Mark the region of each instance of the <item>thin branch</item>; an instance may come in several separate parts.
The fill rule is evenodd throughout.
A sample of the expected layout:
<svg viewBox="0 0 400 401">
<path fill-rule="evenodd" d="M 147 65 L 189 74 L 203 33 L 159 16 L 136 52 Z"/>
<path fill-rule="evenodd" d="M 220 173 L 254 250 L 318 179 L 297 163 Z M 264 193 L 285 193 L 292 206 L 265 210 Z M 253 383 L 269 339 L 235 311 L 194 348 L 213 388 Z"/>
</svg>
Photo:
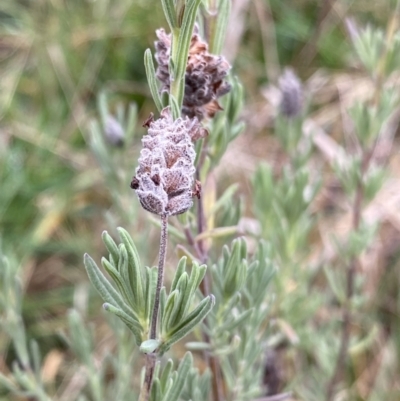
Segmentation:
<svg viewBox="0 0 400 401">
<path fill-rule="evenodd" d="M 253 400 L 254 401 L 282 401 L 287 400 L 292 397 L 292 393 L 290 392 L 285 393 L 277 394 Z"/>
<path fill-rule="evenodd" d="M 150 339 L 156 339 L 157 323 L 159 309 L 160 299 L 160 295 L 161 289 L 163 285 L 164 275 L 164 270 L 166 258 L 166 251 L 168 235 L 168 218 L 166 214 L 161 217 L 161 235 L 160 240 L 159 259 L 158 268 L 157 285 L 156 289 L 154 306 L 153 310 L 151 326 L 150 335 Z"/>
<path fill-rule="evenodd" d="M 217 358 L 209 352 L 205 350 L 204 356 L 211 371 L 212 375 L 213 401 L 220 401 L 224 400 L 221 372 L 220 366 Z M 206 263 L 208 259 L 208 254 L 205 246 L 204 245 L 204 240 L 195 241 L 193 234 L 187 226 L 184 230 L 188 244 L 193 247 L 197 255 L 197 257 L 201 263 Z M 197 207 L 197 231 L 199 235 L 204 232 L 206 223 L 204 212 L 203 198 L 201 197 L 198 202 Z M 200 290 L 204 296 L 208 296 L 210 293 L 210 288 L 208 272 L 207 272 L 200 285 Z M 204 158 L 200 156 L 199 165 L 196 171 L 196 179 L 199 180 L 200 176 L 199 172 Z M 203 332 L 203 341 L 211 345 L 211 339 L 207 333 Z M 207 318 L 204 319 L 204 324 L 207 325 Z"/>
<path fill-rule="evenodd" d="M 213 355 L 207 352 L 206 353 L 212 375 L 213 401 L 221 401 L 224 399 L 222 385 L 221 369 L 217 358 Z M 197 219 L 198 235 L 205 231 L 206 222 L 204 212 L 203 198 L 201 197 L 198 202 L 197 215 Z M 206 263 L 208 259 L 208 253 L 204 244 L 204 240 L 200 239 L 197 243 L 198 256 L 200 259 L 201 263 Z M 204 277 L 202 282 L 200 288 L 204 296 L 210 295 L 209 273 L 207 272 Z M 203 341 L 211 345 L 211 339 L 207 333 L 203 333 Z M 198 167 L 196 171 L 196 179 L 200 179 L 200 168 Z M 207 318 L 206 318 L 203 323 L 208 326 Z"/>
<path fill-rule="evenodd" d="M 157 329 L 157 324 L 160 301 L 160 294 L 163 284 L 165 263 L 166 261 L 166 253 L 168 234 L 168 219 L 167 215 L 161 215 L 161 230 L 159 254 L 158 272 L 154 306 L 152 316 L 150 332 L 150 339 L 156 339 Z M 156 361 L 156 352 L 146 354 L 146 365 L 144 383 L 142 387 L 139 400 L 142 401 L 148 401 L 150 396 L 151 389 Z"/>
<path fill-rule="evenodd" d="M 327 391 L 327 401 L 331 401 L 333 398 L 335 388 L 339 380 L 344 368 L 348 351 L 350 339 L 352 315 L 351 310 L 351 302 L 354 294 L 355 278 L 358 261 L 356 257 L 353 257 L 350 262 L 347 272 L 346 282 L 346 300 L 343 312 L 343 324 L 340 348 L 333 376 L 328 384 Z M 364 151 L 361 169 L 361 176 L 356 191 L 352 210 L 353 218 L 353 230 L 358 231 L 360 225 L 361 217 L 362 205 L 364 197 L 364 190 L 362 182 L 371 160 L 373 150 L 369 151 Z"/>
</svg>

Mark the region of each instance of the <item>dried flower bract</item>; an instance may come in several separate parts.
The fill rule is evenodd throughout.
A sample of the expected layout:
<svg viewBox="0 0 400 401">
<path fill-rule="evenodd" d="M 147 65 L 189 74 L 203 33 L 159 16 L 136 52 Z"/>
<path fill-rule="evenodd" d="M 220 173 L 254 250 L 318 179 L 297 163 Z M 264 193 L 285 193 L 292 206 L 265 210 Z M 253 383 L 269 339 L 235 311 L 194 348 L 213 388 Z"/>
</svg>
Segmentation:
<svg viewBox="0 0 400 401">
<path fill-rule="evenodd" d="M 139 164 L 136 170 L 136 174 L 131 183 L 131 187 L 135 189 L 140 202 L 143 208 L 158 215 L 175 215 L 183 213 L 193 205 L 193 192 L 195 167 L 194 168 L 195 153 L 193 142 L 205 135 L 205 130 L 201 126 L 197 119 L 179 118 L 174 121 L 169 107 L 163 109 L 158 120 L 148 119 L 145 125 L 149 127 L 148 134 L 142 138 L 143 148 L 140 155 Z"/>
<path fill-rule="evenodd" d="M 224 57 L 210 54 L 208 51 L 208 44 L 202 40 L 198 32 L 198 28 L 196 26 L 191 41 L 185 78 L 185 90 L 183 102 L 182 113 L 191 118 L 196 117 L 200 120 L 206 117 L 211 119 L 216 112 L 222 109 L 217 99 L 230 91 L 231 85 L 224 79 L 228 73 L 230 65 Z M 170 88 L 169 62 L 171 47 L 171 35 L 166 33 L 164 29 L 160 29 L 155 32 L 159 40 L 155 42 L 156 52 L 156 58 L 158 65 L 156 74 L 158 79 L 162 82 L 162 91 L 169 92 Z"/>
</svg>

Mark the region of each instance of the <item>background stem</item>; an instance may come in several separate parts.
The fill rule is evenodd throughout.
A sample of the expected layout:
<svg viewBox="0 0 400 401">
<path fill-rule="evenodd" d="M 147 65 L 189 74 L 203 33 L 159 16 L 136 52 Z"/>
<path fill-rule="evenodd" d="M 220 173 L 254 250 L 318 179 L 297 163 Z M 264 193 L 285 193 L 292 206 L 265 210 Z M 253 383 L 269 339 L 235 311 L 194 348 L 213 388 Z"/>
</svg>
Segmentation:
<svg viewBox="0 0 400 401">
<path fill-rule="evenodd" d="M 352 318 L 351 307 L 351 303 L 354 293 L 354 286 L 356 270 L 358 262 L 358 258 L 354 256 L 351 260 L 347 270 L 346 282 L 346 299 L 343 311 L 343 323 L 340 348 L 333 376 L 330 381 L 327 388 L 327 401 L 331 401 L 333 399 L 335 387 L 339 380 L 345 366 L 346 358 L 348 351 L 350 339 Z M 360 179 L 355 194 L 352 212 L 352 227 L 353 231 L 358 231 L 360 226 L 362 205 L 364 197 L 363 178 L 365 173 L 368 168 L 373 152 L 364 150 L 363 154 Z"/>
<path fill-rule="evenodd" d="M 208 351 L 206 351 L 205 356 L 212 374 L 213 401 L 221 401 L 224 399 L 223 395 L 221 369 L 218 359 Z M 206 222 L 204 212 L 203 197 L 198 200 L 197 219 L 198 235 L 205 231 L 205 226 Z M 208 252 L 204 245 L 204 240 L 200 239 L 197 243 L 196 249 L 201 263 L 207 263 L 208 257 Z M 204 296 L 210 295 L 209 271 L 207 271 L 200 286 L 200 288 Z M 211 345 L 211 340 L 209 336 L 206 332 L 203 332 L 203 341 Z M 200 181 L 200 173 L 201 163 L 196 170 L 196 179 Z M 204 319 L 204 324 L 208 326 L 207 318 Z"/>
</svg>

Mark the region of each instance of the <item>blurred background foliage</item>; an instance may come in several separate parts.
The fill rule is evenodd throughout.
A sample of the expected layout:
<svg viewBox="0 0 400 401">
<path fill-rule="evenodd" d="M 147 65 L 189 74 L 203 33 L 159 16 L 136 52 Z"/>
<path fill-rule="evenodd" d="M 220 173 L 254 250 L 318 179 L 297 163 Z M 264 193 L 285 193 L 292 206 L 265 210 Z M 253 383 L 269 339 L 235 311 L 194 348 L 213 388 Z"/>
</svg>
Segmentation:
<svg viewBox="0 0 400 401">
<path fill-rule="evenodd" d="M 79 298 L 90 289 L 82 261 L 83 252 L 104 253 L 99 234 L 106 228 L 112 233 L 119 224 L 128 229 L 139 246 L 142 259 L 155 264 L 159 232 L 145 214 L 137 211 L 137 200 L 129 188 L 129 181 L 136 165 L 141 136 L 145 133 L 141 124 L 155 108 L 147 85 L 143 59 L 144 49 L 153 47 L 155 30 L 165 23 L 159 0 L 2 0 L 0 4 L 0 235 L 4 252 L 17 262 L 24 292 L 22 314 L 28 337 L 37 341 L 45 361 L 49 382 L 63 382 L 63 373 L 72 358 L 60 333 L 67 328 L 67 310 L 73 306 L 84 310 L 86 303 Z M 247 127 L 224 156 L 215 174 L 218 195 L 232 183 L 239 183 L 237 198 L 247 196 L 244 208 L 248 224 L 254 222 L 250 178 L 261 160 L 279 170 L 286 160 L 277 140 L 271 135 L 272 121 L 271 107 L 265 99 L 266 86 L 275 82 L 285 65 L 292 65 L 311 91 L 320 90 L 313 100 L 311 114 L 320 125 L 327 128 L 333 138 L 341 140 L 343 132 L 339 127 L 340 109 L 338 87 L 353 85 L 354 90 L 361 90 L 364 82 L 349 57 L 350 44 L 344 24 L 345 17 L 354 17 L 360 25 L 371 23 L 384 28 L 392 13 L 394 3 L 389 0 L 370 1 L 354 0 L 253 0 L 233 0 L 233 10 L 224 52 L 245 87 L 245 106 L 242 115 Z M 400 359 L 399 286 L 399 253 L 400 234 L 397 227 L 385 221 L 380 235 L 376 274 L 368 277 L 369 291 L 376 293 L 371 319 L 385 327 L 378 342 L 384 352 L 396 351 L 391 358 Z M 110 115 L 117 116 L 122 107 L 127 117 L 130 103 L 137 106 L 130 116 L 137 122 L 131 130 L 131 139 L 120 146 L 104 141 L 113 157 L 114 177 L 108 173 L 90 145 L 96 134 L 106 132 L 105 123 L 100 121 L 93 129 L 94 119 L 100 116 L 98 98 L 99 93 L 106 93 Z M 324 182 L 321 194 L 313 204 L 313 213 L 318 212 L 318 229 L 312 232 L 307 246 L 315 253 L 323 246 L 323 235 L 318 232 L 333 228 L 340 232 L 340 198 L 330 171 L 320 169 Z M 277 348 L 271 360 L 275 362 L 268 374 L 279 376 L 278 387 L 282 390 L 287 382 L 306 380 L 313 386 L 315 371 L 297 373 L 290 350 Z M 114 346 L 96 297 L 89 298 L 86 320 L 96 321 L 95 352 Z M 316 342 L 339 341 L 324 336 L 329 329 L 322 324 L 318 329 L 318 338 L 311 337 L 315 332 L 300 333 L 305 351 L 300 366 L 313 365 L 311 350 Z M 14 353 L 5 332 L 0 332 L 0 371 L 8 372 Z M 309 308 L 325 322 L 326 316 L 335 317 L 336 310 L 316 296 Z M 354 358 L 355 370 L 377 362 L 370 352 Z M 304 294 L 312 280 L 317 280 L 322 292 L 327 284 L 319 275 L 302 274 Z M 287 322 L 277 322 L 289 341 L 297 345 L 298 335 Z M 396 138 L 389 164 L 393 173 L 400 173 Z M 400 400 L 400 381 L 392 381 L 390 372 L 387 385 L 397 389 L 391 400 Z M 384 331 L 395 333 L 395 343 L 386 348 Z M 288 279 L 287 298 L 293 289 L 293 282 Z M 305 392 L 302 399 L 316 399 Z M 315 155 L 315 165 L 320 167 L 319 156 Z M 282 308 L 295 306 L 289 300 Z M 175 250 L 171 247 L 170 258 L 174 258 Z M 293 308 L 293 323 L 298 314 Z M 114 201 L 117 193 L 120 205 Z M 398 361 L 390 365 L 399 368 Z"/>
</svg>

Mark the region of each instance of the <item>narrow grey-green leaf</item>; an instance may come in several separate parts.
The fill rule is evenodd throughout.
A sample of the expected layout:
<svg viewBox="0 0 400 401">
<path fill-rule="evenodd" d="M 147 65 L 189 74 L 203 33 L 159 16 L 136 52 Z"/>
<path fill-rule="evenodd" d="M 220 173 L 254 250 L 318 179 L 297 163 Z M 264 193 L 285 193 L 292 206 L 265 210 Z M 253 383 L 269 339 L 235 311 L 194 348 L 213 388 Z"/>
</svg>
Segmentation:
<svg viewBox="0 0 400 401">
<path fill-rule="evenodd" d="M 119 251 L 117 246 L 112 238 L 108 233 L 107 231 L 103 231 L 102 236 L 103 241 L 112 258 L 112 260 L 113 264 L 117 267 L 118 266 L 119 258 Z"/>
<path fill-rule="evenodd" d="M 232 244 L 232 250 L 228 260 L 224 259 L 226 264 L 224 267 L 225 277 L 224 289 L 225 297 L 229 297 L 237 290 L 236 285 L 237 270 L 239 269 L 240 260 L 241 244 L 239 240 L 234 240 Z"/>
<path fill-rule="evenodd" d="M 195 261 L 192 266 L 192 270 L 191 275 L 184 294 L 183 293 L 182 305 L 183 309 L 181 313 L 184 317 L 191 305 L 191 301 L 194 294 L 197 289 L 198 278 L 200 274 L 200 270 L 199 266 Z"/>
<path fill-rule="evenodd" d="M 185 73 L 186 69 L 188 52 L 191 39 L 196 18 L 197 11 L 201 0 L 193 0 L 185 9 L 182 24 L 179 35 L 178 44 L 177 54 L 179 58 L 177 63 L 176 70 L 176 75 L 179 77 L 183 77 Z"/>
<path fill-rule="evenodd" d="M 130 293 L 129 289 L 126 288 L 126 280 L 124 280 L 119 272 L 108 260 L 103 257 L 101 260 L 102 265 L 107 272 L 111 277 L 118 288 L 119 291 L 129 306 L 133 307 L 134 305 L 132 297 L 132 296 L 129 295 Z M 121 257 L 120 262 L 121 264 L 122 259 Z"/>
<path fill-rule="evenodd" d="M 160 380 L 161 388 L 163 393 L 164 393 L 166 388 L 167 382 L 168 380 L 173 367 L 173 361 L 170 359 L 169 359 L 163 370 Z"/>
<path fill-rule="evenodd" d="M 147 79 L 152 96 L 155 104 L 159 112 L 163 109 L 161 97 L 159 92 L 158 83 L 154 66 L 153 61 L 151 50 L 148 48 L 145 52 L 144 59 L 145 68 Z"/>
<path fill-rule="evenodd" d="M 161 0 L 162 5 L 165 17 L 170 27 L 171 31 L 176 28 L 178 27 L 175 7 L 174 0 Z"/>
<path fill-rule="evenodd" d="M 187 273 L 185 271 L 181 276 L 176 286 L 176 290 L 183 294 L 185 293 L 189 281 L 189 277 Z"/>
<path fill-rule="evenodd" d="M 207 270 L 207 266 L 206 265 L 202 265 L 198 267 L 199 273 L 197 277 L 197 280 L 195 284 L 196 291 L 202 281 L 205 275 Z"/>
<path fill-rule="evenodd" d="M 104 303 L 103 306 L 105 310 L 114 314 L 120 318 L 128 327 L 131 330 L 135 337 L 136 343 L 139 347 L 142 342 L 142 328 L 139 322 L 123 311 L 117 307 L 114 306 L 108 303 Z"/>
<path fill-rule="evenodd" d="M 253 308 L 246 310 L 243 312 L 237 317 L 233 319 L 233 322 L 228 323 L 230 324 L 220 326 L 220 329 L 223 330 L 230 332 L 240 325 L 241 324 L 252 314 L 253 310 Z"/>
<path fill-rule="evenodd" d="M 160 382 L 158 378 L 156 376 L 153 381 L 152 387 L 151 390 L 151 395 L 150 400 L 153 401 L 158 401 L 161 399 L 162 395 L 162 393 L 160 387 Z"/>
<path fill-rule="evenodd" d="M 233 201 L 232 200 L 233 195 L 237 192 L 238 188 L 238 184 L 232 184 L 232 185 L 228 187 L 215 203 L 211 209 L 210 213 L 215 214 L 222 208 L 224 207 L 228 207 L 229 206 L 229 202 Z"/>
<path fill-rule="evenodd" d="M 183 308 L 182 301 L 183 297 L 183 293 L 181 291 L 177 291 L 177 295 L 175 298 L 174 305 L 173 309 L 172 309 L 165 326 L 166 328 L 165 332 L 167 332 L 172 328 L 178 324 L 184 317 L 184 315 L 180 312 Z"/>
<path fill-rule="evenodd" d="M 156 362 L 156 363 L 153 375 L 154 378 L 158 378 L 159 377 L 159 373 L 161 368 L 161 361 L 159 360 L 157 361 Z"/>
<path fill-rule="evenodd" d="M 97 265 L 91 257 L 87 253 L 84 256 L 84 264 L 90 280 L 99 293 L 103 300 L 108 303 L 123 310 L 128 315 L 133 317 L 133 312 L 110 283 L 103 274 L 100 270 Z"/>
<path fill-rule="evenodd" d="M 157 278 L 157 267 L 153 267 L 153 268 L 146 267 L 146 283 L 145 294 L 146 298 L 145 315 L 146 320 L 150 321 L 150 317 L 153 309 L 156 288 Z"/>
<path fill-rule="evenodd" d="M 191 369 L 193 362 L 193 358 L 190 352 L 187 351 L 179 365 L 177 373 L 177 377 L 173 385 L 165 395 L 162 401 L 174 401 L 178 400 L 181 393 L 185 385 L 186 379 Z"/>
<path fill-rule="evenodd" d="M 109 114 L 107 98 L 106 92 L 102 91 L 97 98 L 97 104 L 98 108 L 100 111 L 100 117 L 102 121 L 102 126 L 105 127 L 106 125 L 106 121 Z"/>
<path fill-rule="evenodd" d="M 143 290 L 143 276 L 141 270 L 141 265 L 139 256 L 136 248 L 131 237 L 130 236 L 127 231 L 120 227 L 119 226 L 118 230 L 120 237 L 126 248 L 128 255 L 128 263 L 130 280 L 132 288 L 135 298 L 137 306 L 139 311 L 144 311 L 145 306 L 145 302 Z"/>
<path fill-rule="evenodd" d="M 32 358 L 32 363 L 33 371 L 38 381 L 39 383 L 41 379 L 41 359 L 40 352 L 38 344 L 35 340 L 31 340 L 30 343 L 30 347 Z"/>
<path fill-rule="evenodd" d="M 185 346 L 188 350 L 195 351 L 200 351 L 211 350 L 211 344 L 207 342 L 186 342 Z"/>
<path fill-rule="evenodd" d="M 187 256 L 183 256 L 180 260 L 177 267 L 171 286 L 171 291 L 175 290 L 178 282 L 181 276 L 186 269 Z"/>
<path fill-rule="evenodd" d="M 164 318 L 166 303 L 166 301 L 167 297 L 165 288 L 164 286 L 161 290 L 160 295 L 160 308 L 159 312 L 160 314 L 159 321 L 162 322 L 163 322 Z"/>
<path fill-rule="evenodd" d="M 180 99 L 176 99 L 172 94 L 170 94 L 169 99 L 171 109 L 173 117 L 174 120 L 180 117 L 181 113 L 181 109 L 180 107 L 181 101 Z M 183 99 L 183 94 L 182 96 L 180 92 L 178 97 Z"/>
<path fill-rule="evenodd" d="M 188 315 L 186 319 L 182 322 L 168 334 L 168 339 L 160 347 L 160 352 L 161 354 L 168 350 L 172 345 L 184 337 L 199 323 L 200 323 L 211 310 L 215 303 L 215 299 L 213 295 L 210 295 L 200 302 L 200 303 L 192 313 Z"/>
<path fill-rule="evenodd" d="M 172 388 L 174 385 L 174 378 L 176 378 L 176 372 L 172 372 L 174 373 L 168 378 L 165 388 L 164 397 L 163 396 L 162 401 L 165 400 L 165 395 L 169 392 L 170 392 Z M 159 401 L 158 399 L 157 401 Z"/>
<path fill-rule="evenodd" d="M 215 54 L 220 54 L 223 46 L 226 35 L 226 29 L 230 13 L 231 4 L 231 0 L 220 0 L 218 6 L 218 14 L 216 23 L 214 26 L 214 30 L 211 35 L 210 48 L 210 53 Z"/>
<path fill-rule="evenodd" d="M 169 320 L 170 322 L 170 317 L 174 308 L 175 308 L 177 304 L 175 302 L 179 294 L 178 290 L 174 290 L 174 291 L 170 293 L 167 299 L 165 310 L 163 317 L 163 319 L 161 322 L 161 330 L 163 333 L 167 333 L 169 328 L 168 325 Z"/>
<path fill-rule="evenodd" d="M 230 96 L 231 104 L 229 108 L 229 111 L 228 118 L 231 123 L 234 123 L 238 117 L 242 109 L 243 103 L 244 91 L 243 86 L 240 82 L 237 76 L 234 76 L 232 80 L 233 86 L 233 90 Z M 231 135 L 234 136 L 236 135 Z"/>
<path fill-rule="evenodd" d="M 125 244 L 120 244 L 119 248 L 120 258 L 118 268 L 121 277 L 122 283 L 125 289 L 127 299 L 129 299 L 129 304 L 133 305 L 133 308 L 135 311 L 137 313 L 141 311 L 137 303 L 137 296 L 134 292 L 135 288 L 132 285 L 132 277 L 131 279 L 132 273 L 130 272 L 129 257 L 126 248 Z"/>
</svg>

